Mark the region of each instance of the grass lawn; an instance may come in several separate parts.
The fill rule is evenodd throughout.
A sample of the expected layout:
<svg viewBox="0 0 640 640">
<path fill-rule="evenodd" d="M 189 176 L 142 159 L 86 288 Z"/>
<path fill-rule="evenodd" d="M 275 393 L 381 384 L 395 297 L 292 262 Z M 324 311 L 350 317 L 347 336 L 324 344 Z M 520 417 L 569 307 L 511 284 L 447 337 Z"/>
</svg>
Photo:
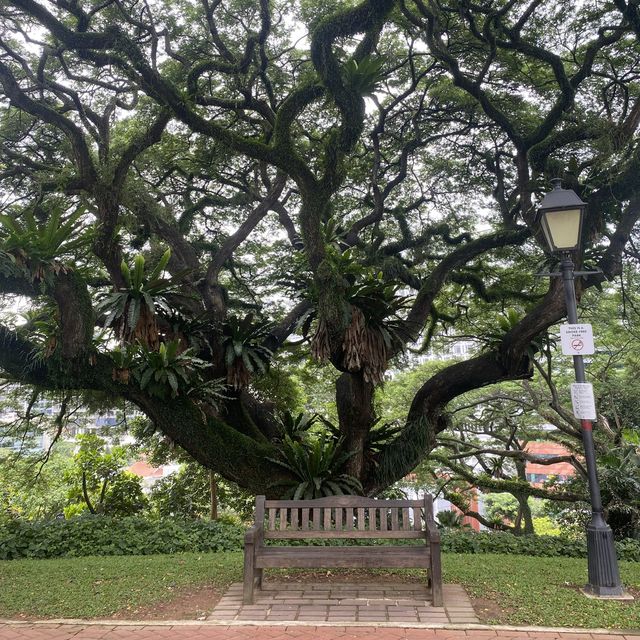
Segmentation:
<svg viewBox="0 0 640 640">
<path fill-rule="evenodd" d="M 173 556 L 93 557 L 47 560 L 21 560 L 0 562 L 0 617 L 12 618 L 29 617 L 49 618 L 54 617 L 81 618 L 107 617 L 170 600 L 186 590 L 206 585 L 220 591 L 232 582 L 241 580 L 243 556 L 239 553 L 181 554 Z M 493 623 L 617 628 L 627 630 L 640 628 L 640 602 L 606 602 L 586 599 L 577 589 L 586 582 L 586 560 L 566 558 L 538 558 L 510 555 L 468 555 L 444 554 L 444 581 L 464 584 L 473 599 L 476 609 L 483 619 Z M 620 563 L 624 584 L 640 596 L 640 563 Z M 424 575 L 410 570 L 411 577 Z"/>
<path fill-rule="evenodd" d="M 21 616 L 44 618 L 95 618 L 108 617 L 116 613 L 171 599 L 183 589 L 207 584 L 224 590 L 231 582 L 242 580 L 242 553 L 156 555 L 144 556 L 116 556 L 4 561 L 0 561 L 0 617 L 16 619 Z"/>
<path fill-rule="evenodd" d="M 590 628 L 640 629 L 640 563 L 620 562 L 620 570 L 623 584 L 634 593 L 636 600 L 632 602 L 595 600 L 586 598 L 578 589 L 587 582 L 587 559 L 565 558 L 551 558 L 507 555 L 481 554 L 475 555 L 447 554 L 443 557 L 444 581 L 463 584 L 473 599 L 476 610 L 487 622 L 501 624 L 524 624 L 544 626 L 570 626 Z M 488 608 L 490 613 L 483 615 L 483 608 Z"/>
</svg>

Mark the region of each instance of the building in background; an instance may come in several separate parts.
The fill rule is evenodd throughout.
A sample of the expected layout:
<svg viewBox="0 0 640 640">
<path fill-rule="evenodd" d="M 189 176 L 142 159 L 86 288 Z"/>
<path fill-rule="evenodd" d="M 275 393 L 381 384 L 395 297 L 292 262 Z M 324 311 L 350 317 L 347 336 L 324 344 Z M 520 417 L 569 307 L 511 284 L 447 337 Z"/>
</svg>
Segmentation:
<svg viewBox="0 0 640 640">
<path fill-rule="evenodd" d="M 564 481 L 572 477 L 576 471 L 572 464 L 568 462 L 558 462 L 551 464 L 542 464 L 527 461 L 525 469 L 526 479 L 534 486 L 542 486 L 552 475 L 560 481 Z M 550 441 L 533 441 L 526 444 L 525 451 L 540 460 L 546 460 L 561 456 L 570 456 L 571 452 L 565 447 L 558 443 Z"/>
</svg>

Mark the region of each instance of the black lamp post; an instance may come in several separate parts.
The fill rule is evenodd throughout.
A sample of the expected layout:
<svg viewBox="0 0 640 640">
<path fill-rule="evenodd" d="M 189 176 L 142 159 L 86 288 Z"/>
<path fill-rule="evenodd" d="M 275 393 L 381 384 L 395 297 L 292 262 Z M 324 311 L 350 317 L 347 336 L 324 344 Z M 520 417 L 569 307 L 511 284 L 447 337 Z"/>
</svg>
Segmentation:
<svg viewBox="0 0 640 640">
<path fill-rule="evenodd" d="M 582 434 L 588 477 L 592 516 L 587 528 L 588 582 L 584 589 L 585 593 L 599 597 L 625 597 L 620 578 L 612 531 L 604 520 L 602 503 L 597 472 L 591 420 L 581 419 Z M 575 274 L 572 252 L 579 250 L 581 236 L 582 222 L 586 206 L 572 189 L 562 189 L 560 179 L 555 179 L 553 190 L 545 196 L 539 208 L 539 220 L 551 252 L 561 255 L 560 269 L 563 282 L 568 322 L 573 325 L 578 323 L 574 281 Z M 576 383 L 586 383 L 583 356 L 574 354 L 573 358 Z"/>
</svg>

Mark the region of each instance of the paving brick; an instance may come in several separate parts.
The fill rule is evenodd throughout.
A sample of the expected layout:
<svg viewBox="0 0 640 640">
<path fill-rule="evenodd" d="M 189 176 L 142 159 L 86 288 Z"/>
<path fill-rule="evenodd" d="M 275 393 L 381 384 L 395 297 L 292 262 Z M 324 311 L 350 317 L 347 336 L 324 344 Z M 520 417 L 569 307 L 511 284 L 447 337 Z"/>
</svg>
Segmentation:
<svg viewBox="0 0 640 640">
<path fill-rule="evenodd" d="M 434 640 L 435 636 L 437 630 L 431 629 L 423 629 L 409 628 L 404 630 L 406 640 Z"/>
</svg>

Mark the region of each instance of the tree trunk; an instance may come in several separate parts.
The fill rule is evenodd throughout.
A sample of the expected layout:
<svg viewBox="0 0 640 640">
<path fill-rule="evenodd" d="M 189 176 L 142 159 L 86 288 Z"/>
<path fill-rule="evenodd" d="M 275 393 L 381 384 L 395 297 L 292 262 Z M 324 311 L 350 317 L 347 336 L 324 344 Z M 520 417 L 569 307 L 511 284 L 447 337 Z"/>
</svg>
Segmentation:
<svg viewBox="0 0 640 640">
<path fill-rule="evenodd" d="M 518 516 L 519 520 L 517 534 L 533 534 L 534 531 L 532 515 L 530 506 L 528 502 L 529 496 L 524 494 L 514 495 L 518 501 L 519 507 L 519 511 Z M 526 463 L 523 461 L 516 461 L 515 465 L 518 479 L 524 482 L 527 482 L 526 473 Z M 522 528 L 522 523 L 524 523 L 524 531 Z"/>
<path fill-rule="evenodd" d="M 367 438 L 371 429 L 375 422 L 375 415 L 373 403 L 374 388 L 371 383 L 364 381 L 362 373 L 342 373 L 336 384 L 336 400 L 340 430 L 345 438 L 344 446 L 345 450 L 353 453 L 348 462 L 346 472 L 362 481 L 366 471 L 366 459 L 367 455 L 366 446 Z"/>
<path fill-rule="evenodd" d="M 518 513 L 514 525 L 514 529 L 513 531 L 515 535 L 529 535 L 534 533 L 534 529 L 532 515 L 530 507 L 528 503 L 528 496 L 516 496 L 519 505 L 518 508 Z"/>
<path fill-rule="evenodd" d="M 218 506 L 217 485 L 217 481 L 215 473 L 213 470 L 209 470 L 209 478 L 210 500 L 210 520 L 217 520 L 218 516 Z"/>
</svg>

